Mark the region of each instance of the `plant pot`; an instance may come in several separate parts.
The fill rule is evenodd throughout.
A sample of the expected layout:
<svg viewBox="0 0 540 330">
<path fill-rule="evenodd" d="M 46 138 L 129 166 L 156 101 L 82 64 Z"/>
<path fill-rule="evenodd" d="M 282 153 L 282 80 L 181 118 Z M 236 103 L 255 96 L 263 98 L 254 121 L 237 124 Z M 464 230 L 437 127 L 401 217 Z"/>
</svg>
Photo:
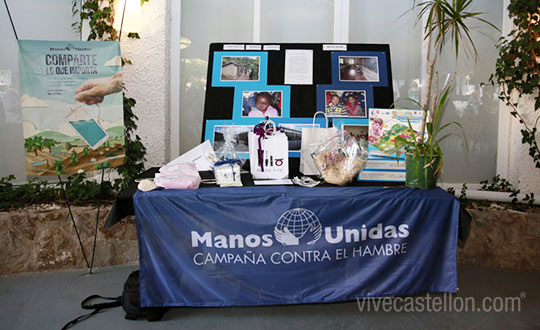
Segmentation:
<svg viewBox="0 0 540 330">
<path fill-rule="evenodd" d="M 417 188 L 426 190 L 435 188 L 437 179 L 438 170 L 436 174 L 435 172 L 439 165 L 440 161 L 440 157 L 435 157 L 435 161 L 429 166 L 425 167 L 426 163 L 424 155 L 420 155 L 419 158 L 412 154 L 406 154 L 406 186 L 412 188 Z"/>
</svg>

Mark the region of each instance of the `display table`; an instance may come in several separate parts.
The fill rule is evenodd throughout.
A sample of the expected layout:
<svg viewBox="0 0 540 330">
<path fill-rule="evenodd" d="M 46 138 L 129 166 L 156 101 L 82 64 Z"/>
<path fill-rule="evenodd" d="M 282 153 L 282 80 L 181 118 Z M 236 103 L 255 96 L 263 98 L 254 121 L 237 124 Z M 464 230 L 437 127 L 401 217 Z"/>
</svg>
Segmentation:
<svg viewBox="0 0 540 330">
<path fill-rule="evenodd" d="M 228 306 L 286 304 L 343 301 L 366 297 L 396 296 L 430 292 L 456 292 L 456 258 L 459 212 L 459 201 L 441 189 L 426 191 L 404 188 L 364 187 L 323 187 L 315 189 L 292 186 L 257 186 L 233 188 L 209 188 L 194 190 L 161 190 L 135 194 L 133 199 L 139 240 L 142 306 Z"/>
</svg>

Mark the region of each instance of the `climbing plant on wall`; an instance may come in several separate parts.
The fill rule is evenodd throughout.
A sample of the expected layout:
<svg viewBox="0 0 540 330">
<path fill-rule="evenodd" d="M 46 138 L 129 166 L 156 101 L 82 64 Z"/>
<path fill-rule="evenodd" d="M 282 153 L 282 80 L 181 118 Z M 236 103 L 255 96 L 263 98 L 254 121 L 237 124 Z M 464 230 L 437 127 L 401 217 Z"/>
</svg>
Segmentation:
<svg viewBox="0 0 540 330">
<path fill-rule="evenodd" d="M 513 22 L 514 28 L 506 37 L 502 37 L 497 46 L 499 54 L 496 64 L 496 71 L 490 78 L 491 84 L 499 84 L 500 92 L 499 98 L 509 106 L 511 115 L 520 121 L 521 126 L 522 142 L 529 145 L 529 154 L 533 159 L 536 167 L 540 168 L 540 145 L 538 128 L 540 117 L 537 111 L 540 107 L 540 3 L 536 0 L 511 0 L 508 7 L 509 15 Z M 533 115 L 528 115 L 518 109 L 518 99 L 525 95 L 531 95 L 535 98 Z"/>
<path fill-rule="evenodd" d="M 73 15 L 78 17 L 78 20 L 72 24 L 72 27 L 78 31 L 82 29 L 83 22 L 87 21 L 90 29 L 87 40 L 103 40 L 112 41 L 119 40 L 119 33 L 113 28 L 114 10 L 113 1 L 105 0 L 72 0 L 72 9 Z M 146 149 L 139 136 L 135 134 L 138 118 L 133 112 L 133 108 L 137 101 L 133 98 L 127 97 L 124 88 L 123 105 L 124 112 L 125 142 L 125 157 L 124 164 L 115 168 L 121 177 L 116 183 L 121 188 L 125 188 L 144 168 L 144 161 L 146 154 Z M 128 59 L 122 56 L 122 64 L 124 65 L 133 63 Z M 138 33 L 130 33 L 126 36 L 130 38 L 139 38 Z M 142 4 L 149 0 L 140 0 Z"/>
</svg>

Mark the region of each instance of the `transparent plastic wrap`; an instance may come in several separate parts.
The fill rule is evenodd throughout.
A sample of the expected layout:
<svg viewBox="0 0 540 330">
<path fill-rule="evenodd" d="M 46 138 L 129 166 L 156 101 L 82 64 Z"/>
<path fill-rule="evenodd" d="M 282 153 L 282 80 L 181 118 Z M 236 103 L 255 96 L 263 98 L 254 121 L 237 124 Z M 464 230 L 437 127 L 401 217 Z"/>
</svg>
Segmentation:
<svg viewBox="0 0 540 330">
<path fill-rule="evenodd" d="M 238 134 L 233 125 L 231 127 L 222 130 L 223 140 L 221 143 L 217 142 L 214 143 L 214 148 L 216 155 L 220 158 L 218 159 L 222 161 L 229 160 L 238 160 L 237 151 L 237 145 L 240 143 Z M 243 165 L 243 161 L 241 165 Z"/>
<path fill-rule="evenodd" d="M 218 145 L 214 144 L 216 156 L 212 157 L 207 157 L 213 165 L 213 171 L 217 184 L 221 186 L 242 186 L 241 177 L 240 175 L 241 169 L 245 162 L 245 159 L 239 159 L 237 155 L 237 147 L 240 142 L 238 135 L 234 127 L 227 128 L 222 131 L 223 137 L 223 142 Z"/>
<path fill-rule="evenodd" d="M 368 155 L 368 150 L 367 145 L 363 140 L 359 143 L 355 138 L 346 132 L 341 132 L 323 144 L 314 148 L 311 154 L 321 175 L 326 182 L 342 186 L 351 181 L 364 167 L 367 161 Z"/>
</svg>

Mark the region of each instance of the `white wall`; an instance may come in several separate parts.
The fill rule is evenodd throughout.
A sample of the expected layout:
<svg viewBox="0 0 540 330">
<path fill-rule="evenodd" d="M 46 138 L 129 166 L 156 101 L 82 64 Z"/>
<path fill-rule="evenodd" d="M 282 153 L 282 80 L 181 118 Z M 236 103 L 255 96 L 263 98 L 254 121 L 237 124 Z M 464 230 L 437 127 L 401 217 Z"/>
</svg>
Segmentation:
<svg viewBox="0 0 540 330">
<path fill-rule="evenodd" d="M 520 189 L 522 193 L 534 192 L 537 199 L 540 198 L 540 168 L 536 168 L 532 158 L 528 153 L 529 145 L 521 143 L 522 136 L 521 131 L 523 127 L 516 118 L 510 117 L 511 121 L 507 126 L 509 139 L 506 147 L 508 150 L 508 173 L 501 173 L 502 176 L 506 176 L 511 183 Z M 534 97 L 530 95 L 520 99 L 518 105 L 518 110 L 526 120 L 530 127 L 532 127 L 536 118 L 540 115 L 538 111 L 534 112 Z M 537 134 L 537 141 L 540 141 L 540 131 Z M 510 111 L 505 105 L 504 111 Z"/>
<path fill-rule="evenodd" d="M 123 80 L 125 84 L 127 96 L 135 98 L 137 102 L 134 111 L 139 119 L 137 132 L 147 149 L 147 156 L 146 167 L 159 166 L 168 161 L 170 132 L 169 131 L 169 99 L 170 93 L 169 70 L 169 54 L 170 0 L 150 0 L 142 6 L 142 19 L 140 39 L 131 39 L 126 36 L 121 36 L 121 50 L 123 55 L 131 60 L 134 64 L 124 66 Z"/>
</svg>

